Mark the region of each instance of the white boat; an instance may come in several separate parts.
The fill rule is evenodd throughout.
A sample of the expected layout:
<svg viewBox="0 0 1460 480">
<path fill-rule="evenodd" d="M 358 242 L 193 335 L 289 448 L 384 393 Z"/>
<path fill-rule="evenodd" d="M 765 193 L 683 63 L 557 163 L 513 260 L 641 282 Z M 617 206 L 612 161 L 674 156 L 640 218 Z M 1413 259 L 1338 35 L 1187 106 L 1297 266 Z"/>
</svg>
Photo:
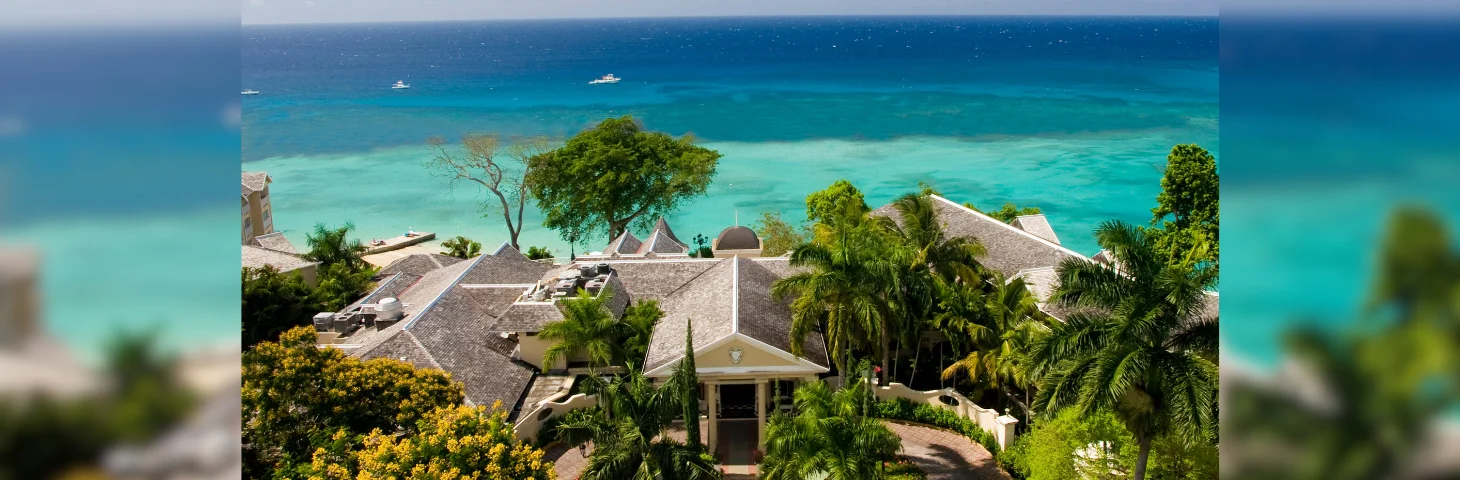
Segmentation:
<svg viewBox="0 0 1460 480">
<path fill-rule="evenodd" d="M 600 78 L 590 81 L 589 84 L 604 84 L 617 83 L 622 79 L 616 77 L 612 74 L 607 74 Z"/>
<path fill-rule="evenodd" d="M 398 81 L 390 88 L 395 89 L 407 89 L 411 86 L 407 84 L 402 81 Z"/>
<path fill-rule="evenodd" d="M 258 95 L 260 92 L 256 90 L 248 89 L 246 89 L 242 91 L 242 95 Z"/>
</svg>

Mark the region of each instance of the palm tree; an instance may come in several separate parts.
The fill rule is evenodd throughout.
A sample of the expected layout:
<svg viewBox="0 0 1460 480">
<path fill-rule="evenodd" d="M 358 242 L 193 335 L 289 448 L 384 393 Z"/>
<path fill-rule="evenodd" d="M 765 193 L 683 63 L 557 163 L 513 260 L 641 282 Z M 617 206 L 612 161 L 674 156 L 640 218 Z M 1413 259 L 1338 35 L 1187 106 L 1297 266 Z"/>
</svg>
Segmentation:
<svg viewBox="0 0 1460 480">
<path fill-rule="evenodd" d="M 654 328 L 664 314 L 655 300 L 640 300 L 638 304 L 626 308 L 620 320 L 620 346 L 626 363 L 642 366 L 649 346 Z"/>
<path fill-rule="evenodd" d="M 1031 380 L 1025 354 L 1037 336 L 1048 331 L 1050 320 L 1041 312 L 1022 278 L 1015 278 L 1006 282 L 1001 275 L 994 273 L 986 292 L 965 284 L 940 284 L 941 311 L 934 323 L 956 340 L 954 345 L 968 347 L 970 353 L 943 370 L 942 379 L 954 379 L 962 372 L 970 382 L 984 381 L 988 386 L 996 389 L 1028 415 L 1032 413 L 1026 404 L 1013 395 L 1010 387 L 1016 387 L 1026 392 L 1030 390 Z"/>
<path fill-rule="evenodd" d="M 899 437 L 867 411 L 871 391 L 856 385 L 833 392 L 821 381 L 799 387 L 794 394 L 797 415 L 776 414 L 766 426 L 766 453 L 760 469 L 766 480 L 801 480 L 811 478 L 833 480 L 886 478 L 882 463 L 893 459 L 901 445 Z"/>
<path fill-rule="evenodd" d="M 936 209 L 930 196 L 922 193 L 908 193 L 891 203 L 898 214 L 898 220 L 885 216 L 876 218 L 875 223 L 893 239 L 895 245 L 889 250 L 887 258 L 895 263 L 899 270 L 891 279 L 887 295 L 893 313 L 884 324 L 884 331 L 896 329 L 901 344 L 912 343 L 917 348 L 924 327 L 938 303 L 938 283 L 977 282 L 983 269 L 975 259 L 986 252 L 977 240 L 965 237 L 948 238 L 939 222 Z"/>
<path fill-rule="evenodd" d="M 558 301 L 565 319 L 549 323 L 538 333 L 539 338 L 555 342 L 544 351 L 542 369 L 547 370 L 559 360 L 577 352 L 584 352 L 588 357 L 590 372 L 597 367 L 609 365 L 619 354 L 618 334 L 622 327 L 605 305 L 613 292 L 608 289 L 603 289 L 597 297 L 593 296 L 580 288 L 577 297 Z"/>
<path fill-rule="evenodd" d="M 354 229 L 353 223 L 347 221 L 342 227 L 331 229 L 321 222 L 315 225 L 313 233 L 306 234 L 306 243 L 310 251 L 302 255 L 305 259 L 321 262 L 321 269 L 325 269 L 336 264 L 344 264 L 353 272 L 359 271 L 367 266 L 363 258 L 365 248 L 358 239 L 351 240 L 347 238 L 350 231 Z"/>
<path fill-rule="evenodd" d="M 572 417 L 558 426 L 558 438 L 571 446 L 581 445 L 591 440 L 594 444 L 594 451 L 580 479 L 588 480 L 610 479 L 671 480 L 719 479 L 722 475 L 714 462 L 697 444 L 685 445 L 662 434 L 684 403 L 680 386 L 673 382 L 657 388 L 638 370 L 632 371 L 610 383 L 604 383 L 595 376 L 588 377 L 589 388 L 599 394 L 599 409 L 588 415 Z"/>
<path fill-rule="evenodd" d="M 878 257 L 875 247 L 876 235 L 862 224 L 843 222 L 828 230 L 831 244 L 809 243 L 795 247 L 790 256 L 789 265 L 810 268 L 779 280 L 772 285 L 772 295 L 778 300 L 795 296 L 791 306 L 792 314 L 791 345 L 793 354 L 803 355 L 806 336 L 819 328 L 824 319 L 826 345 L 840 371 L 845 372 L 849 365 L 847 360 L 853 348 L 869 347 L 869 338 L 881 337 L 885 361 L 889 338 L 882 322 L 889 314 L 889 306 L 885 297 L 887 279 L 891 278 L 891 263 Z"/>
<path fill-rule="evenodd" d="M 1099 225 L 1094 235 L 1102 248 L 1112 251 L 1121 266 L 1119 271 L 1082 259 L 1066 259 L 1056 268 L 1060 284 L 1053 296 L 1055 301 L 1082 309 L 1054 326 L 1049 335 L 1037 341 L 1031 355 L 1038 373 L 1044 373 L 1035 405 L 1049 414 L 1069 406 L 1088 413 L 1107 408 L 1120 416 L 1140 448 L 1133 478 L 1143 479 L 1152 439 L 1172 430 L 1192 438 L 1214 438 L 1218 376 L 1216 344 L 1218 320 L 1201 316 L 1205 288 L 1213 283 L 1215 275 L 1205 266 L 1189 260 L 1170 265 L 1154 249 L 1154 242 L 1136 227 L 1114 220 Z"/>
</svg>

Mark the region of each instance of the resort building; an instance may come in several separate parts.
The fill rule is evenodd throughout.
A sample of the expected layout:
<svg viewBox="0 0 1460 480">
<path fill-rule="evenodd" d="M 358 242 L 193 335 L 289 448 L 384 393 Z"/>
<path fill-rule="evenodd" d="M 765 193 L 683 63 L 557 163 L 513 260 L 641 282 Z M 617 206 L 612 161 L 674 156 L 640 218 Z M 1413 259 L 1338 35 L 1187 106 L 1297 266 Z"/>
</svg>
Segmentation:
<svg viewBox="0 0 1460 480">
<path fill-rule="evenodd" d="M 242 172 L 242 193 L 241 206 L 242 224 L 242 243 L 247 244 L 256 236 L 269 234 L 274 232 L 272 219 L 268 185 L 272 180 L 265 172 Z"/>
<path fill-rule="evenodd" d="M 660 381 L 668 378 L 686 350 L 686 328 L 691 327 L 708 444 L 713 448 L 732 421 L 738 433 L 753 424 L 759 441 L 764 442 L 766 419 L 771 412 L 789 407 L 789 395 L 800 384 L 829 374 L 832 366 L 821 333 L 810 333 L 798 356 L 790 340 L 791 312 L 787 302 L 772 298 L 771 284 L 797 271 L 786 257 L 759 258 L 760 240 L 747 227 L 728 227 L 715 241 L 716 258 L 693 258 L 661 218 L 644 241 L 625 231 L 602 250 L 563 266 L 530 260 L 506 244 L 489 254 L 466 260 L 432 254 L 417 254 L 399 260 L 382 270 L 377 289 L 339 312 L 324 312 L 314 318 L 322 347 L 338 348 L 360 358 L 395 358 L 422 367 L 441 368 L 464 384 L 467 401 L 479 405 L 501 404 L 521 426 L 563 414 L 567 407 L 550 408 L 548 402 L 564 398 L 575 375 L 589 373 L 586 357 L 572 355 L 552 365 L 543 365 L 543 352 L 551 345 L 537 336 L 548 323 L 563 319 L 563 307 L 582 289 L 591 295 L 608 298 L 608 309 L 617 317 L 633 302 L 656 300 L 665 314 L 654 329 L 643 367 L 645 375 Z M 1060 245 L 1044 216 L 1023 216 L 1013 226 L 935 195 L 934 204 L 949 236 L 976 237 L 987 249 L 982 263 L 1010 278 L 1024 277 L 1046 311 L 1060 317 L 1061 311 L 1046 304 L 1054 282 L 1054 268 L 1063 258 L 1086 258 Z M 889 216 L 892 207 L 882 207 L 873 214 Z"/>
<path fill-rule="evenodd" d="M 242 246 L 242 266 L 250 268 L 261 268 L 265 266 L 271 266 L 282 273 L 293 273 L 299 275 L 309 286 L 315 286 L 317 281 L 317 270 L 320 263 L 308 260 L 299 254 L 291 243 L 279 231 L 254 237 Z"/>
</svg>

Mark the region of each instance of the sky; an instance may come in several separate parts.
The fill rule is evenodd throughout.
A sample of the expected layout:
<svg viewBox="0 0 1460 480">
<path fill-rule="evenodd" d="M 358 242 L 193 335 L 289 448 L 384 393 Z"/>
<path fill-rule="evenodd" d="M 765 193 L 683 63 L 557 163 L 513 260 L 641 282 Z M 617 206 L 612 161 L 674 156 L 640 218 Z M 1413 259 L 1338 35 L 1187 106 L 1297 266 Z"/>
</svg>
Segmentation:
<svg viewBox="0 0 1460 480">
<path fill-rule="evenodd" d="M 1217 14 L 1216 0 L 241 0 L 243 24 L 331 23 L 458 20 L 572 18 L 793 15 L 1193 15 L 1208 16 Z"/>
</svg>

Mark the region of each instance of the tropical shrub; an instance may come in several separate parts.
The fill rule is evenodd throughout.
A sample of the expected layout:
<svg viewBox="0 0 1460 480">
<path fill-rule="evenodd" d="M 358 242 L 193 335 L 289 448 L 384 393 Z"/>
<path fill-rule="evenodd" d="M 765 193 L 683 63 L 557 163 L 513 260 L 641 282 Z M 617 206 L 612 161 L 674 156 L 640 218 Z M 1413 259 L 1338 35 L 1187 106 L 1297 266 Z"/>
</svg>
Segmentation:
<svg viewBox="0 0 1460 480">
<path fill-rule="evenodd" d="M 528 248 L 526 255 L 528 259 L 535 260 L 541 260 L 554 258 L 554 254 L 547 247 L 532 246 Z"/>
<path fill-rule="evenodd" d="M 468 259 L 481 255 L 482 244 L 463 236 L 457 236 L 457 237 L 443 241 L 440 246 L 447 249 L 443 254 L 457 258 Z"/>
<path fill-rule="evenodd" d="M 766 424 L 766 450 L 759 469 L 767 480 L 815 478 L 840 479 L 878 479 L 891 477 L 885 468 L 889 461 L 896 460 L 896 453 L 901 447 L 900 438 L 870 412 L 871 394 L 860 381 L 834 392 L 823 382 L 819 381 L 803 385 L 794 394 L 797 414 L 777 414 Z"/>
<path fill-rule="evenodd" d="M 492 479 L 554 479 L 553 463 L 543 459 L 544 451 L 527 444 L 515 441 L 512 425 L 498 403 L 491 408 L 460 406 L 434 409 L 417 423 L 417 435 L 410 437 L 399 437 L 377 429 L 364 439 L 364 448 L 355 453 L 360 472 L 359 478 L 441 479 L 458 477 L 469 471 L 469 478 Z"/>
<path fill-rule="evenodd" d="M 1092 415 L 1084 415 L 1073 409 L 1067 409 L 1054 417 L 1037 421 L 1028 433 L 1019 437 L 1000 458 L 1012 475 L 1030 480 L 1103 479 L 1128 478 L 1133 471 L 1139 454 L 1139 446 L 1118 416 L 1108 411 L 1099 411 Z M 1218 475 L 1217 447 L 1203 439 L 1189 439 L 1175 434 L 1159 437 L 1153 443 L 1148 473 L 1151 478 L 1194 480 L 1215 479 Z"/>
</svg>

